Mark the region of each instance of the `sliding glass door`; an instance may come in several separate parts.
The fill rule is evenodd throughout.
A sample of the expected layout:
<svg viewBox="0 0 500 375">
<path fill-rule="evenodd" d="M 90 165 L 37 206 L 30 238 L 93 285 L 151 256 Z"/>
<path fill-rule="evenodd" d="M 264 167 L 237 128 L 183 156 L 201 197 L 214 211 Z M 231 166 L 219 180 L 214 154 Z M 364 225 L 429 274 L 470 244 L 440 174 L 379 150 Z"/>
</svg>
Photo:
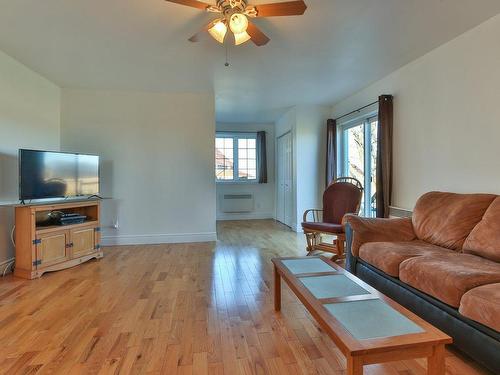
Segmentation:
<svg viewBox="0 0 500 375">
<path fill-rule="evenodd" d="M 360 212 L 362 216 L 372 217 L 376 217 L 376 179 L 377 127 L 378 123 L 377 116 L 372 114 L 371 116 L 350 121 L 340 126 L 339 149 L 340 154 L 339 157 L 340 165 L 339 167 L 340 175 L 355 178 L 361 182 L 364 188 Z"/>
</svg>

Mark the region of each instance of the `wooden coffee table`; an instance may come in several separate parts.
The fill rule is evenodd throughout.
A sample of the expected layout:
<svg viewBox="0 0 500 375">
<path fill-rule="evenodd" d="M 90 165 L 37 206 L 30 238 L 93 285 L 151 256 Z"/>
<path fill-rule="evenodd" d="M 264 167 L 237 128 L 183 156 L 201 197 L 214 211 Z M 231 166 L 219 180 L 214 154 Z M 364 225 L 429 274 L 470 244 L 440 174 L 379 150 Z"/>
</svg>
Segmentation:
<svg viewBox="0 0 500 375">
<path fill-rule="evenodd" d="M 304 257 L 302 258 L 278 258 L 272 259 L 274 266 L 274 303 L 276 312 L 281 310 L 281 279 L 283 278 L 287 284 L 347 358 L 347 375 L 362 375 L 364 365 L 416 358 L 428 358 L 428 375 L 445 375 L 445 344 L 453 343 L 451 337 L 442 332 L 325 257 Z"/>
</svg>

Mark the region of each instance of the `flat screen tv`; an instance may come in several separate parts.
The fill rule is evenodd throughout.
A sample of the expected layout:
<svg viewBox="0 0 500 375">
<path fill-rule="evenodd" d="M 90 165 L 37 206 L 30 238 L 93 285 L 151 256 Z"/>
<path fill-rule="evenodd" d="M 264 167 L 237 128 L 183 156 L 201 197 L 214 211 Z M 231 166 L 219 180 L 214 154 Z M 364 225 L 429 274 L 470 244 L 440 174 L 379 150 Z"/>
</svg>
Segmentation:
<svg viewBox="0 0 500 375">
<path fill-rule="evenodd" d="M 19 196 L 20 200 L 44 199 L 49 198 L 65 198 L 91 196 L 99 194 L 99 156 L 72 153 L 19 149 Z"/>
</svg>

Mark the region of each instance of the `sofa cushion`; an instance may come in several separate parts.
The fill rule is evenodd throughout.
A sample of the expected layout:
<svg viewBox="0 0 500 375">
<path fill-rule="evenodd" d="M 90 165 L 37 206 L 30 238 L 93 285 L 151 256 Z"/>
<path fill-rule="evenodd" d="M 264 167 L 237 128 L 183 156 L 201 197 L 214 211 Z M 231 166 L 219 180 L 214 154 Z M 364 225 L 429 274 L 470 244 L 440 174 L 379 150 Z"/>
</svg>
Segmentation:
<svg viewBox="0 0 500 375">
<path fill-rule="evenodd" d="M 472 289 L 465 293 L 462 298 L 460 303 L 459 312 L 464 316 L 480 323 L 488 327 L 500 332 L 500 283 L 495 283 L 482 286 Z"/>
<path fill-rule="evenodd" d="M 438 192 L 430 192 L 420 197 L 416 204 L 412 218 L 414 230 L 418 239 L 440 246 L 455 250 L 460 251 L 465 240 L 472 230 L 479 222 L 490 205 L 497 196 L 488 194 L 461 194 Z"/>
<path fill-rule="evenodd" d="M 500 263 L 500 196 L 494 200 L 485 213 L 481 221 L 475 227 L 467 238 L 463 246 L 463 252 L 477 255 Z"/>
<path fill-rule="evenodd" d="M 462 297 L 467 291 L 482 285 L 500 282 L 500 264 L 480 257 L 469 254 L 451 253 L 445 253 L 438 255 L 433 255 L 411 258 L 404 261 L 400 264 L 399 276 L 400 280 L 417 289 L 432 296 L 445 303 L 454 307 L 458 308 Z"/>
<path fill-rule="evenodd" d="M 333 233 L 336 234 L 342 233 L 344 232 L 343 227 L 341 224 L 337 224 L 320 222 L 303 222 L 302 224 L 302 228 L 305 229 L 321 232 Z"/>
<path fill-rule="evenodd" d="M 454 253 L 450 250 L 421 241 L 417 240 L 418 241 L 400 242 L 372 242 L 363 244 L 360 248 L 359 254 L 360 258 L 389 275 L 395 277 L 399 277 L 399 266 L 404 260 L 418 256 L 440 254 L 444 252 Z"/>
</svg>

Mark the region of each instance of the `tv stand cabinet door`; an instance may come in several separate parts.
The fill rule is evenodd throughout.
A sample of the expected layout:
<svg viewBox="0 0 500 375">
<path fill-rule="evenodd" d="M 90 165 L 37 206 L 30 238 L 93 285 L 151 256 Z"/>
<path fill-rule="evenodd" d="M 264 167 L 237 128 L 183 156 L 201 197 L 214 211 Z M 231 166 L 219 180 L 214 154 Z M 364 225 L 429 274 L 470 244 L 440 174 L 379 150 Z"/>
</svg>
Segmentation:
<svg viewBox="0 0 500 375">
<path fill-rule="evenodd" d="M 77 258 L 93 253 L 97 251 L 96 234 L 96 226 L 88 226 L 90 227 L 85 227 L 71 230 L 72 258 Z"/>
<path fill-rule="evenodd" d="M 38 235 L 37 240 L 36 252 L 37 256 L 36 263 L 38 268 L 44 268 L 66 261 L 70 259 L 69 248 L 69 231 L 60 231 L 56 232 Z"/>
</svg>

